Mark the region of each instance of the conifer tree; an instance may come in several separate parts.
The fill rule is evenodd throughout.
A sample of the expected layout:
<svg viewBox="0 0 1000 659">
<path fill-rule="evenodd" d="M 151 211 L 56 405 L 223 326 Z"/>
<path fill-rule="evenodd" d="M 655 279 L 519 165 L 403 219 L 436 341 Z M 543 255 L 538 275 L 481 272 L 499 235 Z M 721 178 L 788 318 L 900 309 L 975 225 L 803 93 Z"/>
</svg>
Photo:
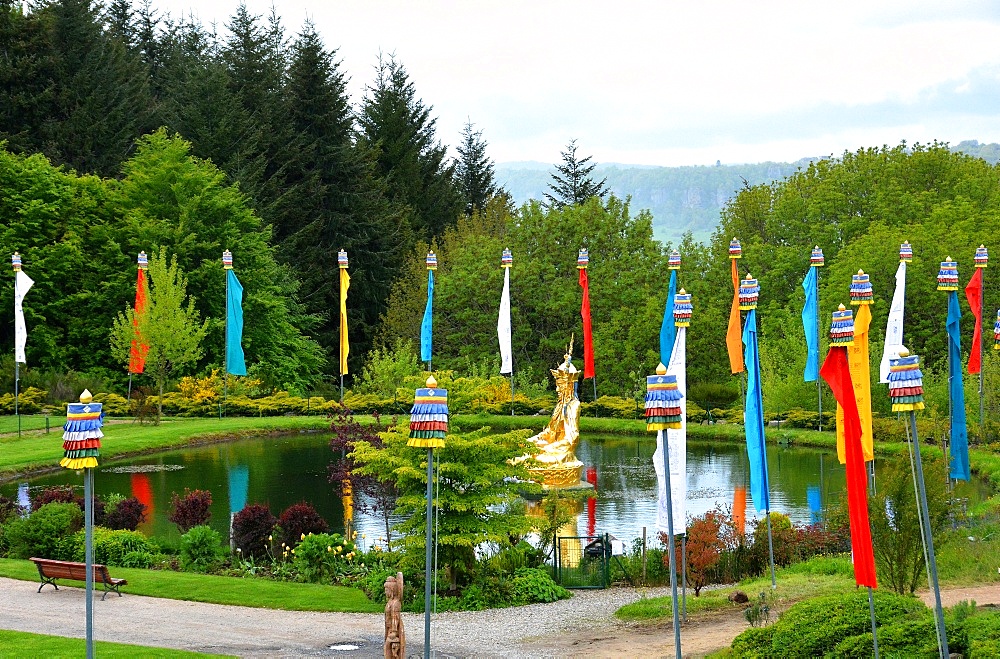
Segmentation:
<svg viewBox="0 0 1000 659">
<path fill-rule="evenodd" d="M 596 183 L 590 176 L 597 163 L 587 165 L 592 156 L 578 159 L 576 139 L 571 139 L 567 146 L 566 151 L 562 152 L 563 164 L 555 166 L 557 171 L 551 174 L 552 181 L 547 185 L 554 194 L 545 193 L 545 198 L 550 206 L 556 208 L 581 204 L 595 196 L 603 199 L 608 191 L 606 187 L 606 178 Z"/>
<path fill-rule="evenodd" d="M 453 226 L 462 208 L 462 199 L 454 183 L 454 164 L 446 160 L 446 148 L 437 141 L 435 134 L 436 119 L 431 117 L 432 106 L 427 106 L 417 97 L 415 87 L 403 65 L 391 56 L 379 57 L 376 80 L 368 89 L 361 105 L 359 121 L 363 142 L 377 151 L 377 172 L 387 180 L 392 197 L 409 207 L 409 223 L 416 237 L 429 240 L 442 234 L 445 228 Z"/>
<path fill-rule="evenodd" d="M 490 198 L 504 191 L 495 182 L 494 162 L 486 154 L 487 143 L 482 137 L 482 130 L 476 131 L 472 122 L 468 121 L 463 128 L 461 142 L 457 148 L 459 156 L 456 162 L 456 182 L 463 199 L 465 215 L 470 216 L 477 210 L 482 210 Z"/>
<path fill-rule="evenodd" d="M 330 275 L 329 265 L 339 249 L 347 249 L 351 265 L 351 362 L 357 366 L 371 344 L 372 332 L 385 308 L 393 278 L 402 257 L 402 245 L 408 242 L 403 220 L 403 209 L 389 200 L 385 181 L 376 176 L 374 153 L 364 145 L 355 145 L 354 123 L 344 77 L 333 52 L 327 51 L 311 23 L 307 23 L 293 44 L 284 101 L 284 116 L 293 134 L 282 156 L 286 189 L 274 209 L 275 238 L 279 243 L 279 256 L 295 269 L 303 285 L 305 309 L 321 318 L 315 336 L 328 353 L 328 367 L 336 369 L 339 344 L 339 281 Z"/>
</svg>

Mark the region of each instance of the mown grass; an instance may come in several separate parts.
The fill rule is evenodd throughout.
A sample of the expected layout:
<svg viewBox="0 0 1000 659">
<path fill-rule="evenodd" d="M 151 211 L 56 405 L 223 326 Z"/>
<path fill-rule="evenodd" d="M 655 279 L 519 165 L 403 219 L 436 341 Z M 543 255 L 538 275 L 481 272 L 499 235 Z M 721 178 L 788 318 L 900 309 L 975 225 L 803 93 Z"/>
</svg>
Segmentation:
<svg viewBox="0 0 1000 659">
<path fill-rule="evenodd" d="M 21 432 L 44 431 L 46 427 L 46 415 L 36 414 L 38 415 L 21 415 L 20 420 Z M 7 416 L 0 416 L 0 434 L 13 433 L 17 433 L 18 429 L 18 420 L 16 416 L 11 415 Z M 61 432 L 61 427 L 65 422 L 65 416 L 49 416 L 48 419 L 49 428 L 53 431 L 57 431 Z"/>
<path fill-rule="evenodd" d="M 86 654 L 86 639 L 70 638 L 16 631 L 0 630 L 0 645 L 4 657 L 80 657 Z M 231 655 L 217 655 L 198 653 L 174 649 L 168 649 L 100 641 L 95 641 L 94 645 L 95 655 L 102 657 L 116 657 L 129 658 L 140 657 L 149 658 L 198 657 L 218 657 Z"/>
<path fill-rule="evenodd" d="M 103 430 L 106 438 L 102 441 L 102 460 L 163 450 L 189 444 L 240 438 L 276 432 L 293 432 L 303 430 L 324 430 L 329 428 L 330 420 L 322 416 L 256 417 L 205 418 L 167 418 L 158 425 L 133 423 L 129 420 L 119 422 L 114 420 L 106 421 Z M 12 477 L 19 473 L 54 467 L 62 457 L 61 438 L 61 420 L 60 425 L 50 434 L 36 432 L 19 437 L 15 434 L 0 435 L 0 479 Z M 10 416 L 3 421 L 10 422 Z"/>
<path fill-rule="evenodd" d="M 280 582 L 257 578 L 226 577 L 191 573 L 114 567 L 108 570 L 114 578 L 126 578 L 129 583 L 122 587 L 123 593 L 188 601 L 296 611 L 343 612 L 382 612 L 381 607 L 367 599 L 363 592 L 354 588 L 316 584 Z M 0 576 L 38 583 L 38 573 L 34 564 L 28 560 L 0 559 Z M 83 583 L 59 580 L 60 584 L 83 587 Z"/>
<path fill-rule="evenodd" d="M 745 606 L 733 604 L 727 597 L 736 590 L 741 590 L 753 600 L 762 592 L 774 594 L 770 606 L 782 606 L 808 598 L 851 591 L 855 588 L 852 566 L 849 559 L 840 557 L 816 557 L 807 561 L 778 570 L 776 574 L 777 588 L 772 591 L 770 575 L 746 580 L 734 586 L 705 591 L 699 597 L 687 596 L 687 609 L 690 614 Z M 660 621 L 672 617 L 672 597 L 645 598 L 622 607 L 614 614 L 620 619 L 627 621 Z"/>
</svg>

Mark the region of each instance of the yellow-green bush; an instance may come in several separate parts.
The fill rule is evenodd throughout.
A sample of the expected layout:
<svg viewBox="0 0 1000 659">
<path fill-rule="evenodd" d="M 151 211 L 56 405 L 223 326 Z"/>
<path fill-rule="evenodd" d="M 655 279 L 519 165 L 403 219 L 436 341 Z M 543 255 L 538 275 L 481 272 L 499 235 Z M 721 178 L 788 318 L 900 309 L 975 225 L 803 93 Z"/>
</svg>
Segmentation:
<svg viewBox="0 0 1000 659">
<path fill-rule="evenodd" d="M 41 412 L 49 392 L 33 387 L 29 387 L 19 393 L 18 400 L 18 412 L 22 414 L 35 414 Z M 0 396 L 0 413 L 7 414 L 13 414 L 15 407 L 15 398 L 13 394 L 4 394 Z"/>
</svg>

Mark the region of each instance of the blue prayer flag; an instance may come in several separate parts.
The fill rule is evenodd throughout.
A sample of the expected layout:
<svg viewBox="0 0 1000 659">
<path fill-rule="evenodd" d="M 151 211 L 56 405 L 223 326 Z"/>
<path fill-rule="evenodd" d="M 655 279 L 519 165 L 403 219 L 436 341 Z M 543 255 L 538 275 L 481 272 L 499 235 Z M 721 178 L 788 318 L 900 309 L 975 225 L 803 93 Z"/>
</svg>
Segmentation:
<svg viewBox="0 0 1000 659">
<path fill-rule="evenodd" d="M 818 297 L 818 268 L 810 266 L 809 271 L 802 284 L 805 292 L 805 302 L 802 312 L 802 319 L 807 349 L 807 356 L 804 374 L 804 382 L 816 381 L 819 376 Z"/>
<path fill-rule="evenodd" d="M 950 466 L 949 477 L 969 481 L 970 472 L 965 404 L 963 382 L 963 363 L 960 346 L 960 323 L 961 313 L 956 290 L 948 292 L 948 308 L 947 325 L 949 360 L 949 386 L 952 409 L 950 431 Z"/>
<path fill-rule="evenodd" d="M 667 300 L 660 331 L 660 362 L 665 365 L 669 365 L 676 336 L 676 328 L 674 320 L 673 311 L 676 293 L 677 277 L 677 270 L 671 270 Z"/>
<path fill-rule="evenodd" d="M 769 511 L 769 494 L 761 385 L 756 318 L 756 309 L 751 309 L 748 313 L 743 332 L 743 342 L 745 346 L 744 359 L 748 376 L 746 395 L 744 425 L 750 469 L 751 494 L 755 509 L 759 512 Z"/>
<path fill-rule="evenodd" d="M 432 355 L 432 327 L 433 305 L 434 277 L 433 270 L 428 270 L 428 279 L 427 300 L 424 314 L 421 326 L 421 361 L 430 363 Z"/>
<path fill-rule="evenodd" d="M 243 288 L 232 269 L 227 269 L 227 295 L 226 344 L 226 369 L 229 374 L 243 376 L 247 375 L 243 349 L 241 344 L 243 329 L 243 313 L 242 306 Z"/>
<path fill-rule="evenodd" d="M 237 513 L 241 511 L 245 508 L 247 500 L 249 483 L 249 473 L 247 465 L 237 465 L 229 468 L 228 475 L 230 513 Z"/>
</svg>

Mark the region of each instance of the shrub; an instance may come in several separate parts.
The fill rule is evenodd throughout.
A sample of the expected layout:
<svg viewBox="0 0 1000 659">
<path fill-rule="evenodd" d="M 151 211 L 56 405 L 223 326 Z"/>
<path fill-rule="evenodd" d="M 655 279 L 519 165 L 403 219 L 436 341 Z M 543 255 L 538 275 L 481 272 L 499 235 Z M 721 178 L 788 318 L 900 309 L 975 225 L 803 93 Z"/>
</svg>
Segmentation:
<svg viewBox="0 0 1000 659">
<path fill-rule="evenodd" d="M 185 487 L 184 496 L 180 497 L 176 492 L 172 493 L 171 500 L 171 512 L 168 518 L 171 522 L 175 523 L 182 535 L 193 527 L 207 524 L 211 514 L 210 508 L 212 501 L 211 492 L 203 490 L 197 490 L 191 491 Z"/>
<path fill-rule="evenodd" d="M 581 404 L 581 416 L 592 416 L 628 419 L 635 419 L 644 413 L 643 408 L 635 400 L 606 395 L 600 397 L 595 401 Z"/>
<path fill-rule="evenodd" d="M 112 566 L 130 567 L 124 564 L 126 555 L 137 552 L 152 554 L 154 547 L 146 537 L 140 533 L 130 530 L 113 530 L 101 527 L 94 527 L 93 534 L 94 562 Z M 63 555 L 69 560 L 81 562 L 85 560 L 85 530 L 79 530 L 63 543 Z"/>
<path fill-rule="evenodd" d="M 130 568 L 147 569 L 151 567 L 155 561 L 154 554 L 149 552 L 137 551 L 133 551 L 123 555 L 120 567 Z"/>
<path fill-rule="evenodd" d="M 772 639 L 774 631 L 774 625 L 765 627 L 750 627 L 738 635 L 733 641 L 731 647 L 733 656 L 748 659 L 761 659 L 772 656 Z"/>
<path fill-rule="evenodd" d="M 244 558 L 248 557 L 259 558 L 266 556 L 270 550 L 269 536 L 271 536 L 277 521 L 266 506 L 259 504 L 249 504 L 233 518 L 233 537 L 235 545 L 239 548 Z"/>
<path fill-rule="evenodd" d="M 28 558 L 33 556 L 42 558 L 63 559 L 62 548 L 63 542 L 83 527 L 83 514 L 77 504 L 67 503 L 49 503 L 39 508 L 26 518 L 12 520 L 6 527 L 5 536 L 10 548 L 10 554 L 16 558 Z"/>
<path fill-rule="evenodd" d="M 700 590 L 710 582 L 710 577 L 720 559 L 721 551 L 721 542 L 720 533 L 722 529 L 724 514 L 722 510 L 716 509 L 692 519 L 688 526 L 686 546 L 687 550 L 687 567 L 688 581 L 694 589 L 696 597 L 700 595 Z M 669 570 L 669 554 L 663 558 L 668 562 L 665 566 Z M 680 556 L 681 544 L 677 541 L 678 556 Z M 665 536 L 660 540 L 669 542 L 669 538 Z"/>
<path fill-rule="evenodd" d="M 701 382 L 689 384 L 687 395 L 688 401 L 695 401 L 702 407 L 707 409 L 714 408 L 726 408 L 736 402 L 740 395 L 739 389 L 729 384 L 721 384 Z"/>
<path fill-rule="evenodd" d="M 192 528 L 181 537 L 180 556 L 181 565 L 185 571 L 209 572 L 218 567 L 225 555 L 221 542 L 221 536 L 217 531 L 206 525 L 200 525 Z"/>
<path fill-rule="evenodd" d="M 289 547 L 295 547 L 303 534 L 324 533 L 329 529 L 327 522 L 319 515 L 313 506 L 304 501 L 291 505 L 281 513 L 278 523 L 282 531 L 281 540 Z"/>
<path fill-rule="evenodd" d="M 0 496 L 0 526 L 12 519 L 21 515 L 21 506 L 14 500 L 1 495 Z"/>
<path fill-rule="evenodd" d="M 115 530 L 121 529 L 126 530 L 135 531 L 138 525 L 145 521 L 147 506 L 134 497 L 131 497 L 117 502 L 112 510 L 106 514 L 105 527 Z"/>
<path fill-rule="evenodd" d="M 129 402 L 126 398 L 114 393 L 96 393 L 93 398 L 95 403 L 101 403 L 103 406 L 102 410 L 105 415 L 110 416 L 123 417 L 130 416 L 131 412 Z"/>
<path fill-rule="evenodd" d="M 335 577 L 343 573 L 354 559 L 354 544 L 344 539 L 341 534 L 316 534 L 306 535 L 292 551 L 294 556 L 294 564 L 302 581 L 320 583 L 331 583 Z"/>
<path fill-rule="evenodd" d="M 571 593 L 563 587 L 555 583 L 549 574 L 544 569 L 524 567 L 515 571 L 512 584 L 514 604 L 548 603 L 571 597 Z"/>
</svg>

